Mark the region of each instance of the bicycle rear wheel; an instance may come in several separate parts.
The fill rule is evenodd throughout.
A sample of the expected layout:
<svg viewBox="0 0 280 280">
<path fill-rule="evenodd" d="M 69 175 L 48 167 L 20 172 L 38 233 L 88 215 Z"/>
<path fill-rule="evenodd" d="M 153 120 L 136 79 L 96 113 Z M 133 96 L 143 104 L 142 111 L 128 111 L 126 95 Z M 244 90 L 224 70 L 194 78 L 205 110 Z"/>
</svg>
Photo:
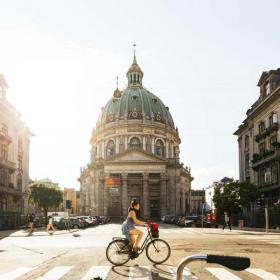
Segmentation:
<svg viewBox="0 0 280 280">
<path fill-rule="evenodd" d="M 131 248 L 128 242 L 127 242 L 123 240 L 115 240 L 111 242 L 110 242 L 106 250 L 106 256 L 109 262 L 110 262 L 114 265 L 118 266 L 123 265 L 129 261 L 130 260 L 130 256 Z"/>
<path fill-rule="evenodd" d="M 161 239 L 153 239 L 153 240 L 149 242 L 146 248 L 146 255 L 148 259 L 152 262 L 156 264 L 160 264 L 165 262 L 169 257 L 171 253 L 171 250 L 169 244 L 165 241 Z"/>
</svg>

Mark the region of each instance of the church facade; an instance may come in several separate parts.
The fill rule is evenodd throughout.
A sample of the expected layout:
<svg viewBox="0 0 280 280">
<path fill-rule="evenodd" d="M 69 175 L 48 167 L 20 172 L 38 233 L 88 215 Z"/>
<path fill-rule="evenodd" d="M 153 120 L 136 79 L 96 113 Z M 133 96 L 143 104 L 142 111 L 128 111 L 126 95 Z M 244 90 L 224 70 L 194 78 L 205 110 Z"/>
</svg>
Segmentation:
<svg viewBox="0 0 280 280">
<path fill-rule="evenodd" d="M 141 218 L 157 218 L 167 214 L 184 214 L 189 211 L 190 206 L 191 184 L 192 178 L 190 169 L 182 164 L 179 157 L 181 141 L 168 107 L 155 95 L 142 86 L 143 72 L 137 63 L 135 53 L 133 62 L 127 73 L 128 86 L 122 91 L 117 88 L 101 112 L 90 140 L 91 148 L 91 156 L 90 163 L 83 167 L 79 178 L 80 186 L 80 213 L 91 215 L 104 215 L 114 217 L 125 217 L 131 200 L 135 198 L 139 200 L 141 205 L 140 214 Z"/>
</svg>

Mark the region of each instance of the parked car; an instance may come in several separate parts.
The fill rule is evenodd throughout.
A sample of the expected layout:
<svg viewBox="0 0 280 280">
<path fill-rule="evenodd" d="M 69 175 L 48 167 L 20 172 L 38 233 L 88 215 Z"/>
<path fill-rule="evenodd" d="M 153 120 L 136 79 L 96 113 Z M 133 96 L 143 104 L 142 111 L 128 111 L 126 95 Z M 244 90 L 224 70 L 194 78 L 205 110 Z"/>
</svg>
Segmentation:
<svg viewBox="0 0 280 280">
<path fill-rule="evenodd" d="M 94 219 L 90 216 L 78 216 L 77 218 L 81 219 L 86 222 L 88 226 L 91 226 L 96 224 L 96 220 Z"/>
<path fill-rule="evenodd" d="M 191 219 L 187 219 L 189 218 L 185 216 L 181 218 L 179 224 L 179 226 L 186 227 L 192 227 L 194 223 L 195 222 Z"/>
<path fill-rule="evenodd" d="M 54 227 L 55 227 L 60 230 L 67 229 L 67 226 L 68 220 L 64 219 L 66 218 L 58 217 L 54 217 L 53 222 Z M 69 222 L 69 228 L 72 228 L 72 225 L 70 221 Z"/>
<path fill-rule="evenodd" d="M 100 216 L 102 223 L 103 224 L 110 222 L 110 218 L 106 216 Z"/>
<path fill-rule="evenodd" d="M 102 220 L 100 216 L 90 216 L 94 219 L 95 219 L 97 224 L 102 224 Z"/>
<path fill-rule="evenodd" d="M 87 223 L 82 219 L 75 217 L 70 217 L 69 219 L 71 224 L 71 228 L 77 229 L 79 228 L 83 228 L 87 227 Z"/>
</svg>

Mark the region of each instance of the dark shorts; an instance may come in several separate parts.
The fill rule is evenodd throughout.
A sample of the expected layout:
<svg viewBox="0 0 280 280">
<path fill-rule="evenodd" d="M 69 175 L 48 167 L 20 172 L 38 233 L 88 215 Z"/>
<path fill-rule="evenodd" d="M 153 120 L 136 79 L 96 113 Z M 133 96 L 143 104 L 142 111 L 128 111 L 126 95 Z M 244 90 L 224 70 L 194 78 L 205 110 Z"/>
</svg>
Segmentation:
<svg viewBox="0 0 280 280">
<path fill-rule="evenodd" d="M 128 239 L 130 242 L 130 230 L 134 229 L 136 228 L 132 225 L 128 225 L 127 223 L 123 223 L 122 226 L 122 234 L 125 235 L 126 239 Z"/>
</svg>

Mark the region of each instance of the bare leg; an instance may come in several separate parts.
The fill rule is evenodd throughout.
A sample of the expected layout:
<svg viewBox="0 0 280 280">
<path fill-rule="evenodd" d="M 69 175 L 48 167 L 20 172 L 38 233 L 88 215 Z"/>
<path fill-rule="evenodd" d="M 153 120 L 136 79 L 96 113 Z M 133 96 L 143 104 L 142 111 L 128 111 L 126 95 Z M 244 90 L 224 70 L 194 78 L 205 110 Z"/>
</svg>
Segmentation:
<svg viewBox="0 0 280 280">
<path fill-rule="evenodd" d="M 138 247 L 140 242 L 143 235 L 143 232 L 137 229 L 133 229 L 131 230 L 130 231 L 130 236 L 137 235 L 136 242 L 133 243 L 133 248 L 137 248 Z"/>
<path fill-rule="evenodd" d="M 135 240 L 135 236 L 132 234 L 130 234 L 130 239 L 132 247 L 134 247 Z"/>
</svg>

